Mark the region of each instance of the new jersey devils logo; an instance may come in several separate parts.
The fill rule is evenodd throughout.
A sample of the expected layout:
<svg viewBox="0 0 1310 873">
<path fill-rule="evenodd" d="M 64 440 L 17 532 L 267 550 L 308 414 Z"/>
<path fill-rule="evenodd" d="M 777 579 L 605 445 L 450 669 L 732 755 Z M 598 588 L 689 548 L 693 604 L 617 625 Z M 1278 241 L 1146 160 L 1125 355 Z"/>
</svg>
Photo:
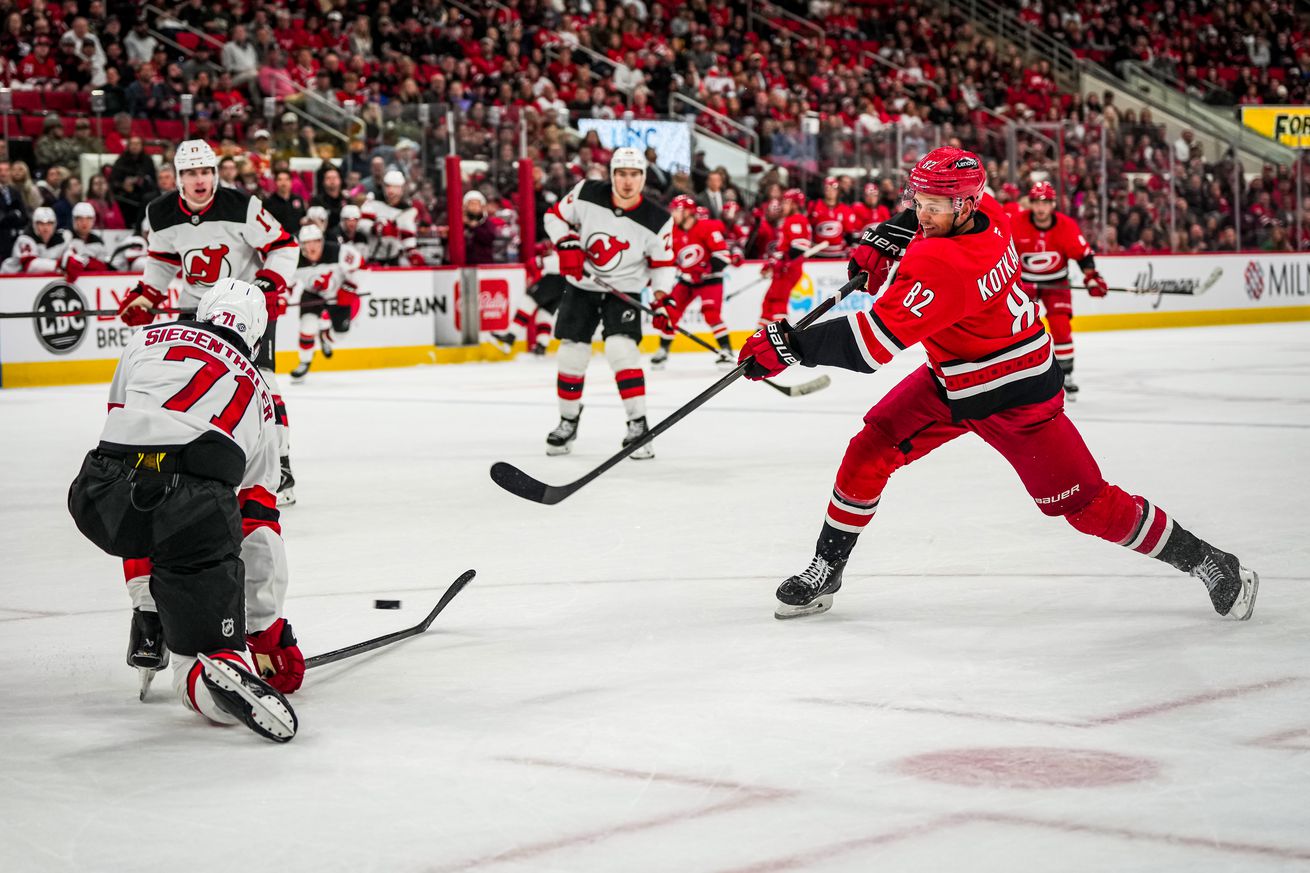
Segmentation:
<svg viewBox="0 0 1310 873">
<path fill-rule="evenodd" d="M 227 245 L 222 244 L 191 250 L 183 258 L 185 282 L 194 285 L 212 285 L 231 272 L 226 259 L 229 249 Z"/>
<path fill-rule="evenodd" d="M 588 237 L 585 247 L 589 260 L 600 272 L 609 272 L 618 267 L 622 259 L 620 254 L 630 248 L 630 243 L 618 239 L 608 233 L 598 232 Z"/>
</svg>

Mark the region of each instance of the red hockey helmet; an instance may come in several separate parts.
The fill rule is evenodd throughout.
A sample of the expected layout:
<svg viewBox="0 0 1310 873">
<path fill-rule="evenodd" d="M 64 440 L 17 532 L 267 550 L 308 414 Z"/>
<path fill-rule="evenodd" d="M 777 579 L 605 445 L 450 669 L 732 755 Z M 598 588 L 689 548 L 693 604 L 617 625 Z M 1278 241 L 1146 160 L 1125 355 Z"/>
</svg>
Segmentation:
<svg viewBox="0 0 1310 873">
<path fill-rule="evenodd" d="M 803 208 L 807 205 L 807 199 L 803 191 L 798 188 L 789 188 L 784 193 L 783 197 L 784 201 L 791 202 Z"/>
<path fill-rule="evenodd" d="M 1031 201 L 1055 201 L 1057 197 L 1054 187 L 1048 182 L 1043 181 L 1032 186 L 1028 192 L 1028 196 Z"/>
<path fill-rule="evenodd" d="M 710 210 L 706 207 L 702 206 L 694 206 L 694 213 L 696 220 L 707 220 L 711 218 Z"/>
<path fill-rule="evenodd" d="M 840 182 L 838 178 L 833 176 L 830 176 L 825 178 L 823 185 L 825 189 L 828 188 L 840 188 Z"/>
<path fill-rule="evenodd" d="M 679 194 L 672 199 L 669 204 L 670 210 L 693 210 L 697 207 L 693 198 L 684 194 Z"/>
<path fill-rule="evenodd" d="M 986 184 L 986 172 L 979 157 L 974 153 L 952 147 L 940 147 L 926 154 L 910 172 L 905 191 L 907 201 L 911 200 L 916 194 L 951 197 L 953 208 L 958 212 L 966 199 L 972 199 L 976 204 L 981 197 Z"/>
<path fill-rule="evenodd" d="M 737 200 L 728 200 L 723 204 L 720 216 L 730 221 L 732 221 L 736 219 L 740 212 L 741 207 Z"/>
<path fill-rule="evenodd" d="M 872 195 L 878 196 L 880 192 L 879 185 L 874 182 L 867 182 L 863 188 L 863 193 L 865 197 Z"/>
</svg>

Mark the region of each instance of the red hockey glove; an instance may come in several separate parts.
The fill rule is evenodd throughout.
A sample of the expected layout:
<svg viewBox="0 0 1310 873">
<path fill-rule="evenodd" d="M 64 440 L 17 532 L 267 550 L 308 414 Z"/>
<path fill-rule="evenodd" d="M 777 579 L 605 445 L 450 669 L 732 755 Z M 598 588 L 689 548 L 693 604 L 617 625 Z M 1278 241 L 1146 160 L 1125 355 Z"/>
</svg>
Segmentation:
<svg viewBox="0 0 1310 873">
<path fill-rule="evenodd" d="M 380 223 L 378 232 L 380 237 L 398 238 L 400 234 L 398 226 L 395 222 L 384 221 Z"/>
<path fill-rule="evenodd" d="M 736 251 L 733 251 L 730 256 L 730 265 L 733 267 L 740 267 L 744 261 L 744 259 L 741 253 Z"/>
<path fill-rule="evenodd" d="M 81 275 L 87 268 L 87 263 L 80 258 L 70 254 L 65 261 L 64 269 L 68 283 L 75 283 Z"/>
<path fill-rule="evenodd" d="M 361 301 L 355 286 L 351 285 L 344 285 L 337 293 L 337 304 L 349 307 L 352 320 L 358 313 L 361 305 Z"/>
<path fill-rule="evenodd" d="M 1102 276 L 1094 269 L 1089 269 L 1083 272 L 1084 283 L 1090 295 L 1094 297 L 1105 297 L 1108 293 L 1108 285 Z"/>
<path fill-rule="evenodd" d="M 793 328 L 785 319 L 771 324 L 752 335 L 744 344 L 739 354 L 738 363 L 742 363 L 752 359 L 744 374 L 747 379 L 756 381 L 777 375 L 790 366 L 801 362 L 790 343 Z"/>
<path fill-rule="evenodd" d="M 271 274 L 262 272 L 257 274 L 252 284 L 264 294 L 267 313 L 268 323 L 270 327 L 280 315 L 285 313 L 287 309 L 287 301 L 283 294 L 285 287 L 283 283 Z"/>
<path fill-rule="evenodd" d="M 865 229 L 848 263 L 848 279 L 863 271 L 870 275 L 869 290 L 874 291 L 881 285 L 874 285 L 872 280 L 877 274 L 883 261 L 895 262 L 901 258 L 917 230 L 917 217 L 914 226 L 907 226 L 908 220 L 888 220 L 879 225 Z M 890 264 L 882 271 L 883 278 L 890 269 Z"/>
<path fill-rule="evenodd" d="M 125 325 L 136 327 L 150 324 L 155 319 L 155 314 L 151 311 L 152 307 L 159 307 L 166 299 L 164 294 L 153 289 L 139 282 L 134 289 L 126 296 L 120 305 L 118 314 Z"/>
<path fill-rule="evenodd" d="M 780 264 L 781 258 L 777 255 L 773 255 L 766 259 L 761 269 L 761 276 L 772 276 L 774 272 Z"/>
<path fill-rule="evenodd" d="M 677 307 L 671 295 L 665 294 L 656 298 L 652 305 L 655 314 L 652 319 L 652 328 L 663 333 L 672 332 L 673 319 L 676 317 Z"/>
<path fill-rule="evenodd" d="M 556 245 L 559 261 L 559 272 L 561 276 L 574 279 L 580 279 L 584 277 L 585 254 L 582 249 L 580 239 L 575 235 L 569 234 L 559 240 Z"/>
<path fill-rule="evenodd" d="M 422 254 L 416 249 L 410 251 L 408 254 L 408 259 L 411 266 L 419 267 L 426 266 L 426 260 Z"/>
<path fill-rule="evenodd" d="M 246 641 L 256 672 L 277 690 L 285 694 L 293 693 L 301 686 L 306 668 L 304 657 L 299 648 L 291 625 L 283 618 L 279 618 L 268 628 L 261 632 L 248 635 Z"/>
</svg>

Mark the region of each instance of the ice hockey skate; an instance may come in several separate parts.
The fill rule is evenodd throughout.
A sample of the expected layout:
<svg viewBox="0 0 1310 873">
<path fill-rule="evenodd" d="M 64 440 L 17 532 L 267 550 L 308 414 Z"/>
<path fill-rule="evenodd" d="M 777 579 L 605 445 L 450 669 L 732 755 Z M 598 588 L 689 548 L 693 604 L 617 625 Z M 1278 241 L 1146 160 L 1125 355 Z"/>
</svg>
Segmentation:
<svg viewBox="0 0 1310 873">
<path fill-rule="evenodd" d="M 645 416 L 627 421 L 627 432 L 621 444 L 625 447 L 639 440 L 647 434 L 649 430 Z M 653 444 L 649 442 L 630 453 L 629 457 L 633 459 L 650 459 L 654 457 Z"/>
<path fill-rule="evenodd" d="M 1067 399 L 1071 401 L 1076 400 L 1079 391 L 1079 387 L 1073 379 L 1071 373 L 1066 372 L 1063 377 L 1064 381 L 1064 391 Z"/>
<path fill-rule="evenodd" d="M 283 695 L 247 669 L 225 658 L 212 658 L 202 653 L 197 656 L 203 665 L 203 681 L 220 707 L 238 719 L 258 735 L 282 744 L 289 741 L 296 735 L 298 720 L 291 706 Z"/>
<path fill-rule="evenodd" d="M 722 348 L 717 354 L 715 362 L 718 369 L 725 372 L 734 369 L 737 365 L 737 361 L 735 356 L 730 348 Z"/>
<path fill-rule="evenodd" d="M 331 359 L 334 352 L 334 339 L 331 330 L 326 328 L 320 331 L 319 336 L 320 351 L 325 359 Z"/>
<path fill-rule="evenodd" d="M 1257 573 L 1242 566 L 1235 556 L 1207 545 L 1207 553 L 1192 571 L 1191 575 L 1201 580 L 1206 586 L 1216 612 L 1223 617 L 1235 620 L 1247 620 L 1252 615 L 1259 585 L 1259 577 Z"/>
<path fill-rule="evenodd" d="M 490 334 L 493 345 L 503 354 L 508 355 L 512 355 L 515 342 L 515 335 L 511 332 L 494 332 Z"/>
<path fill-rule="evenodd" d="M 294 491 L 295 479 L 290 467 L 289 457 L 281 456 L 281 477 L 277 492 L 277 506 L 289 506 L 296 504 L 296 497 Z"/>
<path fill-rule="evenodd" d="M 580 418 L 581 408 L 577 416 L 572 419 L 562 416 L 556 428 L 549 433 L 546 439 L 547 445 L 546 454 L 552 456 L 566 454 L 571 451 L 571 444 L 576 437 Z"/>
<path fill-rule="evenodd" d="M 309 371 L 311 366 L 311 361 L 302 361 L 291 371 L 290 376 L 293 382 L 302 382 Z"/>
<path fill-rule="evenodd" d="M 807 569 L 797 575 L 789 577 L 778 588 L 776 594 L 778 604 L 775 610 L 775 618 L 782 620 L 820 614 L 829 610 L 833 604 L 833 596 L 841 587 L 841 579 L 845 561 L 830 562 L 816 555 Z"/>
<path fill-rule="evenodd" d="M 156 673 L 169 665 L 169 652 L 164 642 L 162 624 L 157 612 L 135 609 L 132 614 L 127 655 L 127 665 L 138 670 L 140 679 L 139 698 L 144 701 Z"/>
<path fill-rule="evenodd" d="M 650 360 L 650 365 L 653 370 L 661 370 L 666 367 L 669 357 L 669 352 L 668 348 L 661 346 L 652 356 Z"/>
</svg>

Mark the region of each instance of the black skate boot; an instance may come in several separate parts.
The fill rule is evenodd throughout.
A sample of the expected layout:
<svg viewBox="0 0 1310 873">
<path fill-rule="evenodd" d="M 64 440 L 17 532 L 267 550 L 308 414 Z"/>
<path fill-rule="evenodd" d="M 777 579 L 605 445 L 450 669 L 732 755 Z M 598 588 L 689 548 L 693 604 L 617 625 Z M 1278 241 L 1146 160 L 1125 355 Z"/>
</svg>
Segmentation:
<svg viewBox="0 0 1310 873">
<path fill-rule="evenodd" d="M 671 344 L 666 344 L 666 341 L 661 340 L 660 346 L 650 359 L 650 363 L 652 370 L 663 370 L 667 364 L 670 353 L 669 349 Z"/>
<path fill-rule="evenodd" d="M 508 332 L 494 332 L 489 335 L 493 343 L 503 354 L 508 355 L 512 354 L 515 341 L 514 333 Z"/>
<path fill-rule="evenodd" d="M 539 342 L 534 344 L 531 350 L 532 355 L 539 357 L 545 357 L 548 351 L 548 342 Z"/>
<path fill-rule="evenodd" d="M 203 666 L 202 680 L 222 709 L 240 720 L 255 733 L 279 743 L 288 742 L 294 737 L 298 727 L 298 719 L 286 698 L 262 679 L 240 665 L 225 658 L 213 658 L 199 653 L 198 658 Z"/>
<path fill-rule="evenodd" d="M 311 361 L 301 361 L 293 370 L 290 374 L 291 379 L 295 382 L 299 382 L 303 380 L 309 371 L 311 366 Z"/>
<path fill-rule="evenodd" d="M 139 699 L 144 701 L 155 674 L 169 665 L 169 652 L 164 642 L 162 624 L 157 612 L 134 609 L 129 634 L 129 645 L 127 653 L 127 665 L 138 669 L 140 682 Z"/>
<path fill-rule="evenodd" d="M 638 418 L 632 419 L 627 422 L 627 432 L 621 444 L 625 447 L 643 438 L 649 431 L 646 418 L 643 416 Z M 649 442 L 631 453 L 629 457 L 633 459 L 649 459 L 654 458 L 653 443 Z"/>
<path fill-rule="evenodd" d="M 830 562 L 816 555 L 807 569 L 800 574 L 788 578 L 778 588 L 776 594 L 778 604 L 775 610 L 775 618 L 782 620 L 820 614 L 829 610 L 833 603 L 833 596 L 840 588 L 845 560 Z"/>
<path fill-rule="evenodd" d="M 320 331 L 319 336 L 320 351 L 325 359 L 331 359 L 334 352 L 334 339 L 331 330 L 324 329 Z"/>
<path fill-rule="evenodd" d="M 1221 616 L 1236 620 L 1247 620 L 1251 616 L 1258 591 L 1259 578 L 1257 573 L 1242 566 L 1238 558 L 1211 545 L 1175 523 L 1173 531 L 1158 555 L 1159 559 L 1199 579 L 1205 584 L 1215 611 Z"/>
<path fill-rule="evenodd" d="M 1072 364 L 1066 365 L 1062 363 L 1060 367 L 1063 372 L 1063 385 L 1067 400 L 1072 401 L 1076 401 L 1079 390 L 1079 387 L 1074 380 L 1072 375 L 1073 369 Z"/>
<path fill-rule="evenodd" d="M 562 416 L 556 428 L 549 433 L 546 439 L 547 443 L 547 456 L 568 454 L 571 450 L 571 443 L 576 437 L 580 420 L 581 408 L 579 408 L 578 415 L 572 419 Z"/>
<path fill-rule="evenodd" d="M 297 503 L 294 491 L 295 480 L 290 467 L 289 456 L 280 456 L 280 467 L 281 477 L 277 492 L 277 506 L 289 506 Z"/>
<path fill-rule="evenodd" d="M 716 364 L 720 370 L 728 371 L 734 369 L 737 365 L 737 360 L 730 346 L 724 341 L 721 345 L 719 351 L 716 356 Z"/>
</svg>

